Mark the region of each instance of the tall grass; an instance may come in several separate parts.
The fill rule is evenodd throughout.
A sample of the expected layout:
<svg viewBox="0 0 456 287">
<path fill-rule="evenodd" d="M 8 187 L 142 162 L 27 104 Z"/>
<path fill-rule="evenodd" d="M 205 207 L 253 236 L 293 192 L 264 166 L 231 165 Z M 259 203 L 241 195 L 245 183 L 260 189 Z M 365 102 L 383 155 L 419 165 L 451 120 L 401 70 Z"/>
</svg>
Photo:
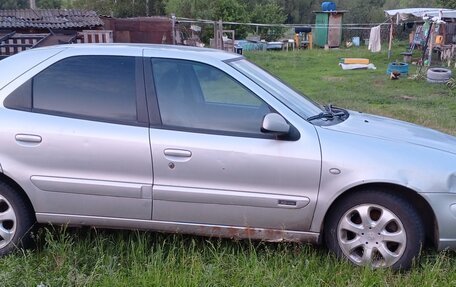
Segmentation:
<svg viewBox="0 0 456 287">
<path fill-rule="evenodd" d="M 356 268 L 345 262 L 336 259 L 324 249 L 304 244 L 276 243 L 237 241 L 135 231 L 116 231 L 81 228 L 72 229 L 47 227 L 40 230 L 36 237 L 38 245 L 37 250 L 19 251 L 0 260 L 0 281 L 2 286 L 418 286 L 456 286 L 456 258 L 454 252 L 444 252 L 437 254 L 429 251 L 425 253 L 410 272 L 397 273 L 389 270 L 372 270 L 368 268 Z"/>
</svg>

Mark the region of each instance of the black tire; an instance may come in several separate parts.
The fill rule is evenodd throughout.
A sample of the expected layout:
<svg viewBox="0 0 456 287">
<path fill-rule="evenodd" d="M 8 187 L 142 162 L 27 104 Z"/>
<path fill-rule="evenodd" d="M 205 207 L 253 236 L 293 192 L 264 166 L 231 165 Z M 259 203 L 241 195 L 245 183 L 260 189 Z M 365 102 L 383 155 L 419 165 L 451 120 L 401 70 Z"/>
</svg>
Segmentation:
<svg viewBox="0 0 456 287">
<path fill-rule="evenodd" d="M 450 79 L 452 75 L 452 71 L 448 69 L 442 68 L 429 68 L 427 72 L 427 81 L 430 83 L 446 83 Z"/>
<path fill-rule="evenodd" d="M 17 248 L 26 248 L 33 242 L 30 236 L 31 230 L 36 220 L 33 211 L 28 203 L 17 191 L 7 184 L 3 182 L 0 182 L 0 257 L 8 254 Z"/>
<path fill-rule="evenodd" d="M 414 259 L 418 257 L 424 240 L 424 229 L 422 221 L 416 209 L 405 199 L 391 192 L 373 189 L 360 191 L 343 197 L 329 210 L 325 221 L 324 238 L 327 247 L 331 250 L 340 258 L 344 258 L 356 265 L 363 266 L 367 265 L 374 268 L 387 267 L 394 269 L 409 269 Z M 361 213 L 365 214 L 363 221 Z"/>
</svg>

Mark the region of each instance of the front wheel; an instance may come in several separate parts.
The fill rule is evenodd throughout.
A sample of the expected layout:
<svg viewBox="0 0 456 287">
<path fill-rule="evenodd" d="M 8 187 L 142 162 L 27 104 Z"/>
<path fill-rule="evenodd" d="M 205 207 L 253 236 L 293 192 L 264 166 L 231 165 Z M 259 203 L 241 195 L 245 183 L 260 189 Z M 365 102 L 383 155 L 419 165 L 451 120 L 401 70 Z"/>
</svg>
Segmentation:
<svg viewBox="0 0 456 287">
<path fill-rule="evenodd" d="M 391 193 L 378 190 L 366 190 L 352 194 L 341 199 L 328 213 L 325 228 L 325 239 L 327 246 L 341 258 L 346 258 L 357 266 L 370 266 L 375 268 L 384 267 L 390 267 L 394 269 L 408 269 L 411 265 L 414 258 L 418 257 L 424 238 L 423 224 L 415 208 L 405 199 Z"/>
</svg>

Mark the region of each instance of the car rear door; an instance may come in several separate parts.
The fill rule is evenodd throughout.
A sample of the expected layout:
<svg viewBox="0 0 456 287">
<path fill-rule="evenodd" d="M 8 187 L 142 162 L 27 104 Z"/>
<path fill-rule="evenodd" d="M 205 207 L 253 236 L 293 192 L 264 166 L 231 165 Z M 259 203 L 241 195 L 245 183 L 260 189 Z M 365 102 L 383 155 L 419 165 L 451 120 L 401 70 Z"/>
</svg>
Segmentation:
<svg viewBox="0 0 456 287">
<path fill-rule="evenodd" d="M 320 174 L 320 150 L 317 136 L 313 127 L 301 126 L 296 115 L 287 115 L 287 119 L 294 127 L 290 137 L 281 139 L 260 132 L 263 117 L 269 112 L 286 113 L 284 107 L 269 96 L 269 104 L 258 95 L 267 96 L 261 88 L 252 84 L 248 79 L 222 63 L 230 74 L 218 67 L 194 61 L 160 58 L 152 58 L 144 65 L 151 70 L 147 74 L 151 118 L 161 117 L 162 125 L 151 127 L 150 136 L 153 157 L 154 179 L 153 220 L 195 224 L 202 224 L 299 230 L 308 230 L 316 203 Z"/>
<path fill-rule="evenodd" d="M 59 55 L 61 59 L 48 67 L 36 67 L 41 71 L 15 89 L 6 99 L 4 103 L 6 107 L 0 114 L 0 122 L 8 123 L 8 128 L 2 130 L 0 146 L 2 146 L 1 162 L 5 173 L 15 179 L 29 193 L 39 218 L 54 218 L 58 216 L 77 215 L 80 219 L 78 223 L 84 223 L 84 216 L 92 216 L 118 218 L 150 219 L 152 203 L 152 170 L 147 111 L 145 104 L 145 96 L 141 52 L 127 56 L 109 55 L 97 55 L 97 50 L 88 55 L 71 56 Z"/>
</svg>

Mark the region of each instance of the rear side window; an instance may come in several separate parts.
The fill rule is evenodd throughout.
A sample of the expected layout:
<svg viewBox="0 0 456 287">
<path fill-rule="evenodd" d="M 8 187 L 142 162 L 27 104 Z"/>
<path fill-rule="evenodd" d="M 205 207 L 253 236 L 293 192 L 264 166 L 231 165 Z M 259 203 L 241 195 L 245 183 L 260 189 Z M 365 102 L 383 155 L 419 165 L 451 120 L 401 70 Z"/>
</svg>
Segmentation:
<svg viewBox="0 0 456 287">
<path fill-rule="evenodd" d="M 109 120 L 120 122 L 132 122 L 137 121 L 136 96 L 136 82 L 135 78 L 136 62 L 134 57 L 112 56 L 78 56 L 65 59 L 54 64 L 34 77 L 32 85 L 32 111 L 86 118 L 91 118 Z"/>
</svg>

